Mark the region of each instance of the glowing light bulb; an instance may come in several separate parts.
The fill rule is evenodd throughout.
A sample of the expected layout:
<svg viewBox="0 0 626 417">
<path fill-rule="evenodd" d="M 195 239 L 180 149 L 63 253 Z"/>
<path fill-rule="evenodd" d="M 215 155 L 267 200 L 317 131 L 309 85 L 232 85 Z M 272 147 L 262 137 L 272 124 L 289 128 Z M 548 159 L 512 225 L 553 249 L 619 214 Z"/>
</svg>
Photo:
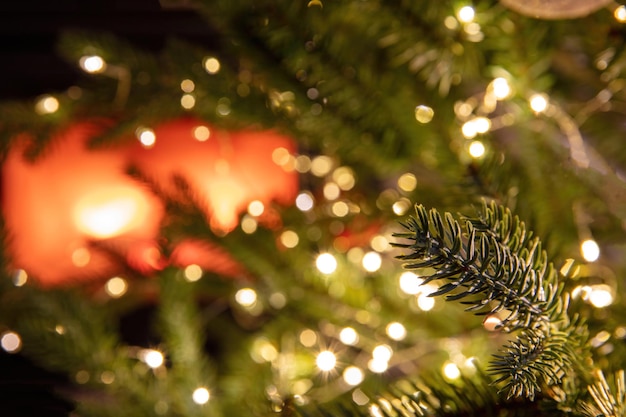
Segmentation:
<svg viewBox="0 0 626 417">
<path fill-rule="evenodd" d="M 0 338 L 0 345 L 6 352 L 11 353 L 17 353 L 21 349 L 22 343 L 20 336 L 16 333 L 12 331 L 5 331 Z"/>
<path fill-rule="evenodd" d="M 542 94 L 534 94 L 534 95 L 530 97 L 529 104 L 531 108 L 534 112 L 539 113 L 543 112 L 547 109 L 548 105 L 548 101 L 546 96 Z"/>
<path fill-rule="evenodd" d="M 584 259 L 588 262 L 595 262 L 599 257 L 600 253 L 600 249 L 597 243 L 592 239 L 587 239 L 581 243 L 580 250 L 581 248 L 581 253 Z"/>
<path fill-rule="evenodd" d="M 156 141 L 156 137 L 155 133 L 152 129 L 144 127 L 140 127 L 136 129 L 135 134 L 137 138 L 142 145 L 147 148 L 154 146 Z"/>
<path fill-rule="evenodd" d="M 35 112 L 41 115 L 54 113 L 58 110 L 60 105 L 58 100 L 54 97 L 49 95 L 44 95 L 38 99 L 35 105 Z"/>
<path fill-rule="evenodd" d="M 364 377 L 363 371 L 359 368 L 354 366 L 349 366 L 344 370 L 343 374 L 343 378 L 345 382 L 349 385 L 354 386 L 359 385 L 363 381 Z"/>
<path fill-rule="evenodd" d="M 324 274 L 332 274 L 336 270 L 337 266 L 337 262 L 335 258 L 332 254 L 328 253 L 321 253 L 316 259 L 316 266 L 319 271 Z"/>
<path fill-rule="evenodd" d="M 161 366 L 164 362 L 164 357 L 162 353 L 156 350 L 150 349 L 145 349 L 140 352 L 139 356 L 142 361 L 147 364 L 150 368 L 155 369 Z"/>
<path fill-rule="evenodd" d="M 594 307 L 599 308 L 603 308 L 608 306 L 613 303 L 613 295 L 610 287 L 606 285 L 602 284 L 592 286 L 590 291 L 587 297 L 589 303 L 591 303 Z"/>
<path fill-rule="evenodd" d="M 304 212 L 309 211 L 313 208 L 314 202 L 313 198 L 311 194 L 307 192 L 303 192 L 298 195 L 295 202 L 297 208 L 302 211 Z"/>
<path fill-rule="evenodd" d="M 206 57 L 204 60 L 203 65 L 206 72 L 213 75 L 219 72 L 221 65 L 218 59 L 213 57 Z"/>
<path fill-rule="evenodd" d="M 622 5 L 621 5 L 614 10 L 614 17 L 618 22 L 622 23 L 626 23 L 626 6 Z"/>
<path fill-rule="evenodd" d="M 435 304 L 435 299 L 431 297 L 424 293 L 423 293 L 418 296 L 417 303 L 419 308 L 423 311 L 429 311 L 433 309 Z"/>
<path fill-rule="evenodd" d="M 434 111 L 431 107 L 423 105 L 418 105 L 415 109 L 415 117 L 417 121 L 423 124 L 429 123 L 433 119 L 434 115 Z"/>
<path fill-rule="evenodd" d="M 473 119 L 464 123 L 461 129 L 461 131 L 464 137 L 469 139 L 474 138 L 477 134 L 476 126 Z"/>
<path fill-rule="evenodd" d="M 473 121 L 474 127 L 477 133 L 479 134 L 483 134 L 487 132 L 491 127 L 491 120 L 485 117 L 476 117 Z"/>
<path fill-rule="evenodd" d="M 248 213 L 252 216 L 258 217 L 259 216 L 263 214 L 265 208 L 263 203 L 262 202 L 258 200 L 253 200 L 255 201 L 250 202 L 248 206 Z"/>
<path fill-rule="evenodd" d="M 354 329 L 350 327 L 347 327 L 342 329 L 339 335 L 339 338 L 342 343 L 346 345 L 354 345 L 358 342 L 359 338 L 358 334 Z"/>
<path fill-rule="evenodd" d="M 382 259 L 379 253 L 375 252 L 367 252 L 363 257 L 362 261 L 362 265 L 365 270 L 369 272 L 374 272 L 380 269 L 382 263 Z"/>
<path fill-rule="evenodd" d="M 326 350 L 319 353 L 316 358 L 316 364 L 319 369 L 325 372 L 331 371 L 335 368 L 336 364 L 336 357 L 334 353 L 330 351 Z"/>
<path fill-rule="evenodd" d="M 469 23 L 473 21 L 475 16 L 475 10 L 470 6 L 464 6 L 459 10 L 457 15 L 460 21 L 464 23 Z"/>
<path fill-rule="evenodd" d="M 257 295 L 256 291 L 250 288 L 243 288 L 239 289 L 235 295 L 235 299 L 238 303 L 244 307 L 251 307 L 256 303 L 257 299 Z"/>
<path fill-rule="evenodd" d="M 106 63 L 101 56 L 94 55 L 84 56 L 80 58 L 79 63 L 80 66 L 85 72 L 94 74 L 103 72 L 106 68 Z"/>
<path fill-rule="evenodd" d="M 446 362 L 444 365 L 442 370 L 445 377 L 450 380 L 454 380 L 460 378 L 461 374 L 459 367 L 455 364 L 451 362 Z"/>
<path fill-rule="evenodd" d="M 149 208 L 146 198 L 138 189 L 128 186 L 115 187 L 98 189 L 83 196 L 76 204 L 73 215 L 75 223 L 79 230 L 91 237 L 100 238 L 107 238 L 120 235 L 141 225 L 147 216 Z"/>
<path fill-rule="evenodd" d="M 485 155 L 485 147 L 482 142 L 478 141 L 473 141 L 470 145 L 468 149 L 469 154 L 474 158 L 479 158 Z"/>
<path fill-rule="evenodd" d="M 203 274 L 203 270 L 202 269 L 199 265 L 195 264 L 191 264 L 187 266 L 186 266 L 184 270 L 184 276 L 187 281 L 192 282 L 198 281 L 198 280 L 202 278 Z"/>
<path fill-rule="evenodd" d="M 113 277 L 106 282 L 105 286 L 105 290 L 108 295 L 113 298 L 118 298 L 124 295 L 127 291 L 128 287 L 127 282 L 123 278 L 117 277 Z"/>
<path fill-rule="evenodd" d="M 385 372 L 388 368 L 389 366 L 388 361 L 376 359 L 377 358 L 374 358 L 369 361 L 368 362 L 368 369 L 373 372 L 376 373 L 381 373 Z"/>
<path fill-rule="evenodd" d="M 391 358 L 393 354 L 393 351 L 391 347 L 387 345 L 383 344 L 382 345 L 378 345 L 373 349 L 372 354 L 372 358 L 377 361 L 381 361 L 388 362 Z"/>
<path fill-rule="evenodd" d="M 203 126 L 202 125 L 195 127 L 193 130 L 193 135 L 196 140 L 200 142 L 204 142 L 208 140 L 210 138 L 210 134 L 211 134 L 210 130 L 207 126 Z"/>
<path fill-rule="evenodd" d="M 408 271 L 401 273 L 399 280 L 399 284 L 400 288 L 403 292 L 407 294 L 412 295 L 418 294 L 421 290 L 420 286 L 422 285 L 423 279 L 419 278 L 415 273 Z"/>
<path fill-rule="evenodd" d="M 195 389 L 192 395 L 192 399 L 196 404 L 200 405 L 204 404 L 208 402 L 210 398 L 210 393 L 207 389 L 203 387 L 198 387 L 200 388 Z"/>
<path fill-rule="evenodd" d="M 401 323 L 397 322 L 392 322 L 387 325 L 386 330 L 387 335 L 392 339 L 398 341 L 402 340 L 406 337 L 407 333 L 406 329 Z"/>
<path fill-rule="evenodd" d="M 195 83 L 191 80 L 189 79 L 185 79 L 181 82 L 180 86 L 182 91 L 186 93 L 190 93 L 194 91 L 195 87 Z"/>
<path fill-rule="evenodd" d="M 492 81 L 491 86 L 493 90 L 493 93 L 496 99 L 501 100 L 506 99 L 511 93 L 511 88 L 508 82 L 505 78 L 499 77 Z"/>
</svg>

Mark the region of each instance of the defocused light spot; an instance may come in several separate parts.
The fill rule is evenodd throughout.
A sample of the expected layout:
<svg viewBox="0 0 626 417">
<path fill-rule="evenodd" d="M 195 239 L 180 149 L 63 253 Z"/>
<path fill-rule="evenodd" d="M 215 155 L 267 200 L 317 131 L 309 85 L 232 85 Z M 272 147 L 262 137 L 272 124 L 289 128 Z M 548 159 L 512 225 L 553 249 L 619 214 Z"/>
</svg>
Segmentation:
<svg viewBox="0 0 626 417">
<path fill-rule="evenodd" d="M 419 278 L 415 273 L 408 271 L 404 271 L 400 276 L 399 280 L 399 284 L 400 288 L 404 293 L 412 295 L 418 294 L 421 290 L 420 286 L 424 279 Z"/>
<path fill-rule="evenodd" d="M 156 137 L 155 133 L 152 129 L 144 127 L 140 127 L 136 129 L 135 134 L 137 138 L 144 147 L 148 148 L 154 146 L 156 141 Z"/>
<path fill-rule="evenodd" d="M 13 278 L 13 285 L 17 287 L 20 287 L 26 284 L 27 280 L 28 280 L 28 276 L 25 270 L 21 269 L 19 269 L 14 273 Z"/>
<path fill-rule="evenodd" d="M 193 134 L 194 138 L 200 142 L 202 142 L 207 141 L 210 137 L 210 130 L 207 126 L 203 126 L 202 125 L 195 127 L 193 130 Z"/>
<path fill-rule="evenodd" d="M 298 237 L 297 233 L 291 230 L 286 230 L 280 234 L 280 240 L 281 244 L 288 248 L 293 248 L 298 245 L 299 241 L 299 237 Z"/>
<path fill-rule="evenodd" d="M 80 58 L 79 63 L 80 67 L 87 73 L 99 73 L 104 71 L 106 67 L 106 64 L 102 57 L 95 55 L 89 56 L 84 56 Z"/>
<path fill-rule="evenodd" d="M 415 109 L 415 117 L 417 121 L 424 124 L 428 123 L 433 119 L 434 115 L 434 111 L 431 107 L 423 105 L 418 105 Z"/>
<path fill-rule="evenodd" d="M 349 214 L 350 209 L 347 203 L 343 201 L 338 201 L 334 203 L 333 203 L 331 207 L 331 211 L 334 216 L 339 217 L 343 217 Z"/>
<path fill-rule="evenodd" d="M 180 102 L 181 106 L 182 107 L 187 110 L 191 109 L 195 106 L 196 102 L 194 95 L 190 94 L 184 94 L 181 98 Z"/>
<path fill-rule="evenodd" d="M 263 203 L 262 202 L 258 200 L 253 200 L 255 201 L 250 202 L 248 206 L 248 213 L 252 216 L 258 217 L 259 216 L 263 214 L 265 208 Z"/>
<path fill-rule="evenodd" d="M 409 192 L 414 191 L 417 185 L 417 180 L 414 174 L 410 173 L 405 173 L 399 177 L 398 182 L 397 180 L 398 187 L 402 190 L 406 192 Z"/>
<path fill-rule="evenodd" d="M 470 155 L 474 158 L 478 158 L 482 157 L 485 153 L 485 147 L 482 142 L 478 141 L 473 141 L 469 146 L 468 151 Z"/>
<path fill-rule="evenodd" d="M 113 277 L 106 282 L 105 286 L 105 290 L 108 295 L 113 298 L 118 298 L 124 295 L 128 288 L 127 281 L 120 277 Z"/>
<path fill-rule="evenodd" d="M 392 322 L 387 325 L 386 330 L 387 335 L 392 339 L 398 341 L 402 340 L 406 337 L 407 333 L 406 329 L 401 323 L 397 322 Z"/>
<path fill-rule="evenodd" d="M 358 343 L 359 338 L 358 334 L 354 329 L 350 327 L 347 327 L 342 329 L 339 335 L 339 339 L 343 344 L 352 346 Z"/>
<path fill-rule="evenodd" d="M 444 365 L 442 370 L 444 375 L 447 379 L 452 380 L 458 379 L 461 375 L 460 369 L 459 369 L 457 365 L 451 362 L 446 362 Z"/>
<path fill-rule="evenodd" d="M 493 93 L 496 99 L 501 100 L 506 99 L 510 95 L 511 91 L 510 85 L 506 79 L 501 77 L 498 77 L 492 81 L 491 86 L 493 90 Z"/>
<path fill-rule="evenodd" d="M 204 404 L 208 402 L 210 398 L 210 394 L 208 390 L 207 389 L 203 387 L 198 387 L 200 388 L 195 389 L 192 395 L 192 398 L 195 403 L 200 405 Z"/>
<path fill-rule="evenodd" d="M 349 385 L 354 386 L 359 385 L 363 381 L 364 377 L 363 371 L 359 368 L 354 366 L 349 366 L 344 370 L 343 374 L 343 378 L 345 382 Z"/>
<path fill-rule="evenodd" d="M 186 266 L 184 270 L 184 276 L 187 281 L 192 282 L 198 281 L 198 280 L 202 278 L 203 272 L 202 268 L 199 265 L 195 264 L 191 264 L 187 266 Z"/>
<path fill-rule="evenodd" d="M 328 200 L 336 200 L 340 195 L 341 190 L 337 184 L 333 182 L 328 182 L 324 185 L 323 190 L 324 197 Z"/>
<path fill-rule="evenodd" d="M 376 235 L 371 239 L 370 244 L 373 249 L 378 252 L 383 252 L 389 248 L 390 246 L 389 241 L 384 236 L 380 235 Z"/>
<path fill-rule="evenodd" d="M 185 79 L 181 82 L 180 86 L 181 90 L 186 93 L 190 93 L 194 91 L 195 87 L 195 83 L 191 80 L 189 79 Z"/>
<path fill-rule="evenodd" d="M 41 115 L 55 113 L 59 108 L 59 102 L 54 96 L 46 95 L 39 98 L 35 105 L 35 112 Z"/>
<path fill-rule="evenodd" d="M 614 16 L 617 21 L 621 23 L 625 23 L 626 21 L 626 6 L 622 5 L 621 5 L 614 10 Z"/>
<path fill-rule="evenodd" d="M 321 155 L 314 158 L 311 162 L 311 171 L 314 175 L 318 177 L 322 177 L 328 174 L 331 170 L 333 165 L 333 161 L 329 156 Z"/>
<path fill-rule="evenodd" d="M 383 361 L 388 362 L 391 358 L 393 354 L 393 351 L 390 346 L 383 344 L 382 345 L 378 345 L 373 349 L 372 354 L 373 359 L 377 360 L 378 361 Z"/>
<path fill-rule="evenodd" d="M 348 167 L 343 166 L 334 170 L 332 176 L 334 182 L 338 185 L 340 189 L 345 191 L 349 190 L 353 188 L 356 182 L 354 173 L 352 169 Z"/>
<path fill-rule="evenodd" d="M 79 267 L 83 267 L 87 265 L 91 259 L 90 252 L 87 248 L 81 247 L 73 251 L 71 256 L 72 262 L 75 266 Z"/>
<path fill-rule="evenodd" d="M 430 297 L 426 294 L 423 293 L 418 296 L 417 303 L 419 308 L 424 311 L 429 311 L 434 307 L 435 303 L 435 299 L 431 297 Z"/>
<path fill-rule="evenodd" d="M 164 358 L 163 354 L 159 351 L 152 349 L 144 349 L 139 353 L 139 358 L 151 368 L 155 369 L 161 366 L 164 362 Z"/>
<path fill-rule="evenodd" d="M 388 361 L 383 360 L 379 360 L 375 358 L 374 358 L 369 361 L 368 362 L 368 369 L 373 372 L 376 373 L 381 373 L 385 372 L 388 368 L 389 366 Z"/>
<path fill-rule="evenodd" d="M 613 294 L 610 287 L 604 284 L 599 285 L 595 285 L 591 286 L 586 298 L 588 302 L 597 308 L 603 308 L 608 306 L 613 303 Z"/>
<path fill-rule="evenodd" d="M 336 270 L 337 266 L 337 262 L 335 258 L 332 254 L 328 253 L 321 253 L 316 259 L 316 266 L 318 270 L 324 274 L 332 274 Z"/>
<path fill-rule="evenodd" d="M 326 350 L 319 353 L 316 358 L 316 364 L 319 369 L 326 372 L 334 369 L 336 365 L 336 357 L 334 353 L 330 351 Z"/>
<path fill-rule="evenodd" d="M 545 95 L 541 94 L 536 94 L 530 97 L 529 103 L 532 110 L 537 113 L 540 113 L 546 110 L 548 105 L 548 101 Z"/>
<path fill-rule="evenodd" d="M 241 305 L 245 307 L 249 307 L 254 305 L 257 300 L 257 295 L 256 291 L 250 288 L 242 288 L 236 292 L 235 296 L 235 300 Z"/>
<path fill-rule="evenodd" d="M 297 197 L 295 203 L 297 208 L 300 210 L 305 212 L 310 210 L 313 208 L 314 202 L 312 195 L 308 192 L 301 192 Z"/>
<path fill-rule="evenodd" d="M 597 243 L 592 239 L 587 239 L 581 243 L 581 253 L 584 259 L 588 262 L 592 262 L 596 261 L 599 257 L 600 253 L 600 249 Z"/>
<path fill-rule="evenodd" d="M 365 270 L 369 272 L 374 272 L 380 269 L 382 263 L 382 259 L 379 253 L 375 252 L 367 252 L 363 257 L 362 261 L 362 265 Z"/>
<path fill-rule="evenodd" d="M 392 210 L 396 215 L 401 216 L 405 214 L 411 207 L 411 202 L 407 199 L 403 198 L 393 203 L 392 208 Z"/>
<path fill-rule="evenodd" d="M 16 333 L 12 331 L 5 331 L 0 338 L 0 347 L 8 353 L 17 353 L 21 349 L 22 343 L 20 336 Z"/>
<path fill-rule="evenodd" d="M 468 23 L 473 21 L 475 16 L 475 10 L 470 6 L 464 6 L 458 11 L 458 15 L 457 15 L 460 21 L 464 23 Z"/>
<path fill-rule="evenodd" d="M 104 384 L 108 385 L 112 384 L 115 380 L 115 374 L 111 371 L 103 371 L 100 376 L 100 381 Z"/>
<path fill-rule="evenodd" d="M 206 57 L 204 60 L 203 65 L 206 72 L 210 74 L 216 74 L 220 69 L 221 65 L 218 59 L 217 59 L 213 57 Z"/>
<path fill-rule="evenodd" d="M 305 329 L 300 333 L 299 338 L 301 344 L 306 347 L 310 347 L 314 346 L 317 342 L 317 335 L 313 330 L 309 329 Z"/>
</svg>

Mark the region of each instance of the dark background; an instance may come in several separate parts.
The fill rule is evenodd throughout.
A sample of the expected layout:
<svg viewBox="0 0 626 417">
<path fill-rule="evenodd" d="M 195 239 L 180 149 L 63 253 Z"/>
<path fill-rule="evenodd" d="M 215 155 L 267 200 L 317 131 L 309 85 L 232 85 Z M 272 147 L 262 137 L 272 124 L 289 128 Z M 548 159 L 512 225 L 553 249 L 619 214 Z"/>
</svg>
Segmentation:
<svg viewBox="0 0 626 417">
<path fill-rule="evenodd" d="M 167 37 L 174 36 L 192 41 L 208 48 L 215 42 L 215 33 L 209 26 L 185 1 L 163 0 L 163 4 L 156 0 L 0 0 L 0 101 L 33 99 L 41 94 L 62 91 L 78 82 L 83 75 L 75 63 L 66 62 L 55 51 L 61 32 L 68 30 L 83 30 L 112 33 L 143 49 L 155 52 L 162 48 Z M 69 416 L 74 406 L 63 399 L 59 393 L 69 384 L 66 376 L 43 370 L 19 354 L 9 354 L 0 349 L 0 416 L 39 417 Z M 125 319 L 121 326 L 122 333 L 131 334 L 137 339 L 142 339 L 141 329 L 146 329 L 147 316 L 141 312 Z"/>
</svg>

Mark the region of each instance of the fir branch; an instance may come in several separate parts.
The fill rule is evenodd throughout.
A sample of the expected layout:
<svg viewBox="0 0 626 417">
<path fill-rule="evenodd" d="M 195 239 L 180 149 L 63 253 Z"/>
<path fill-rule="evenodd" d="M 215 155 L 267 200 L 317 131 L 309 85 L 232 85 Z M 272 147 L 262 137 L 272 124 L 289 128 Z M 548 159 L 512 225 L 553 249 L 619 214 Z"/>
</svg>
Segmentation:
<svg viewBox="0 0 626 417">
<path fill-rule="evenodd" d="M 421 205 L 416 205 L 416 215 L 403 225 L 408 231 L 394 236 L 413 241 L 407 244 L 395 243 L 397 247 L 409 249 L 409 253 L 399 256 L 407 269 L 431 268 L 435 271 L 424 276 L 424 283 L 443 280 L 438 289 L 431 296 L 446 295 L 446 300 L 456 300 L 468 305 L 466 310 L 482 315 L 504 315 L 498 327 L 505 332 L 521 331 L 517 338 L 509 342 L 502 353 L 495 356 L 490 370 L 497 376 L 496 383 L 504 383 L 503 391 L 508 392 L 508 397 L 526 397 L 533 399 L 542 386 L 558 384 L 566 374 L 582 367 L 586 330 L 580 319 L 570 320 L 567 314 L 568 298 L 563 293 L 563 285 L 559 283 L 556 269 L 548 262 L 546 252 L 541 249 L 541 242 L 530 233 L 522 222 L 508 210 L 493 203 L 484 203 L 480 215 L 474 218 L 466 217 L 464 227 L 448 212 L 443 217 L 434 209 L 428 211 Z"/>
</svg>

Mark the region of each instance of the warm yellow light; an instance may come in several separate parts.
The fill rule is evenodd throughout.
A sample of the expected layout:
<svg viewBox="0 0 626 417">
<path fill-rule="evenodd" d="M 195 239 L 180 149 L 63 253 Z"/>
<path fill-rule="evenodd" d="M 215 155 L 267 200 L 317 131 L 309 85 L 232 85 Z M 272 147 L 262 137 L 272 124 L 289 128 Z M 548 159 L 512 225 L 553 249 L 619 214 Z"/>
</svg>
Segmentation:
<svg viewBox="0 0 626 417">
<path fill-rule="evenodd" d="M 334 216 L 339 217 L 344 217 L 349 214 L 350 209 L 347 203 L 343 201 L 336 201 L 338 202 L 333 203 L 331 207 L 331 211 Z"/>
<path fill-rule="evenodd" d="M 475 130 L 479 134 L 483 134 L 487 132 L 491 127 L 491 121 L 489 118 L 483 117 L 476 117 L 473 121 Z"/>
<path fill-rule="evenodd" d="M 349 366 L 344 370 L 343 375 L 344 380 L 348 385 L 355 386 L 359 385 L 363 381 L 364 377 L 363 371 L 359 368 L 354 366 Z"/>
<path fill-rule="evenodd" d="M 80 58 L 79 63 L 80 67 L 86 72 L 91 73 L 99 73 L 103 72 L 106 68 L 106 64 L 102 57 L 95 55 L 89 56 L 84 56 Z"/>
<path fill-rule="evenodd" d="M 136 129 L 135 134 L 137 138 L 142 145 L 147 148 L 154 146 L 156 141 L 156 137 L 155 133 L 152 129 L 144 127 L 140 127 Z"/>
<path fill-rule="evenodd" d="M 374 358 L 368 361 L 368 369 L 373 372 L 376 373 L 382 373 L 386 371 L 388 369 L 389 365 L 388 361 L 383 360 L 379 360 L 375 358 Z"/>
<path fill-rule="evenodd" d="M 537 113 L 540 113 L 546 110 L 548 106 L 548 100 L 546 96 L 542 94 L 535 94 L 529 98 L 529 104 L 532 110 Z"/>
<path fill-rule="evenodd" d="M 411 203 L 408 199 L 404 198 L 401 198 L 401 199 L 393 203 L 392 207 L 392 211 L 397 215 L 400 216 L 404 215 L 411 207 Z"/>
<path fill-rule="evenodd" d="M 210 398 L 210 393 L 207 389 L 203 387 L 198 387 L 200 388 L 195 389 L 192 395 L 192 399 L 196 404 L 200 405 L 204 404 L 208 402 Z"/>
<path fill-rule="evenodd" d="M 251 216 L 255 216 L 255 217 L 259 216 L 263 214 L 265 208 L 263 203 L 262 202 L 258 200 L 253 200 L 255 201 L 250 202 L 248 206 L 248 212 Z"/>
<path fill-rule="evenodd" d="M 79 267 L 83 267 L 89 264 L 91 257 L 90 251 L 86 247 L 81 247 L 73 251 L 71 256 L 72 262 L 75 266 Z"/>
<path fill-rule="evenodd" d="M 206 57 L 204 60 L 203 65 L 206 72 L 210 74 L 216 74 L 220 69 L 221 65 L 218 59 L 213 57 Z"/>
<path fill-rule="evenodd" d="M 145 196 L 137 189 L 128 186 L 98 189 L 82 197 L 77 203 L 74 210 L 74 221 L 79 230 L 91 237 L 100 238 L 107 238 L 120 235 L 140 225 L 144 221 L 149 209 Z"/>
<path fill-rule="evenodd" d="M 478 141 L 473 141 L 469 146 L 468 151 L 470 155 L 474 158 L 481 158 L 485 153 L 485 147 L 482 142 Z"/>
<path fill-rule="evenodd" d="M 41 96 L 37 101 L 35 105 L 35 112 L 41 115 L 54 113 L 58 110 L 60 105 L 58 100 L 54 97 L 49 95 Z"/>
<path fill-rule="evenodd" d="M 382 263 L 382 259 L 379 253 L 371 251 L 366 253 L 363 257 L 362 261 L 362 265 L 365 270 L 369 272 L 374 272 L 380 269 Z"/>
<path fill-rule="evenodd" d="M 300 210 L 305 212 L 310 210 L 313 208 L 314 202 L 312 195 L 308 192 L 301 192 L 297 197 L 295 203 L 297 208 Z"/>
<path fill-rule="evenodd" d="M 330 351 L 326 350 L 319 353 L 316 358 L 316 364 L 318 368 L 322 371 L 326 372 L 330 371 L 334 369 L 336 365 L 336 357 L 334 353 Z"/>
<path fill-rule="evenodd" d="M 124 295 L 128 288 L 127 282 L 123 278 L 119 277 L 113 277 L 106 282 L 105 286 L 105 290 L 108 295 L 113 298 L 118 298 Z"/>
<path fill-rule="evenodd" d="M 435 299 L 431 297 L 424 293 L 423 293 L 418 296 L 417 301 L 418 306 L 421 310 L 426 311 L 431 311 L 435 304 Z"/>
<path fill-rule="evenodd" d="M 603 284 L 591 286 L 590 290 L 588 293 L 587 298 L 588 302 L 592 304 L 595 308 L 603 308 L 608 306 L 613 303 L 613 294 L 610 287 L 606 285 Z"/>
<path fill-rule="evenodd" d="M 195 105 L 196 104 L 196 100 L 193 94 L 184 94 L 181 98 L 180 102 L 181 106 L 182 107 L 187 110 L 188 110 L 192 109 Z"/>
<path fill-rule="evenodd" d="M 301 344 L 306 347 L 310 347 L 314 346 L 317 342 L 317 333 L 310 329 L 305 329 L 300 333 L 299 338 Z"/>
<path fill-rule="evenodd" d="M 622 5 L 621 5 L 614 10 L 614 16 L 617 21 L 621 23 L 626 23 L 626 6 Z"/>
<path fill-rule="evenodd" d="M 192 282 L 198 281 L 198 280 L 202 278 L 203 274 L 203 270 L 202 269 L 199 265 L 195 264 L 191 264 L 187 266 L 186 266 L 184 270 L 184 276 L 187 281 Z"/>
<path fill-rule="evenodd" d="M 329 253 L 321 253 L 316 259 L 316 266 L 319 271 L 324 274 L 331 274 L 336 271 L 337 265 L 337 261 L 333 255 Z"/>
<path fill-rule="evenodd" d="M 358 334 L 354 329 L 350 327 L 347 327 L 342 329 L 339 335 L 339 339 L 343 344 L 352 346 L 358 343 L 359 338 Z"/>
<path fill-rule="evenodd" d="M 600 253 L 600 249 L 597 243 L 592 239 L 587 239 L 581 243 L 580 250 L 581 248 L 581 253 L 584 259 L 588 262 L 595 262 L 599 257 Z"/>
<path fill-rule="evenodd" d="M 308 172 L 311 168 L 311 159 L 306 155 L 298 155 L 295 160 L 296 165 L 295 168 L 299 173 L 304 173 Z"/>
<path fill-rule="evenodd" d="M 403 292 L 407 294 L 412 295 L 418 294 L 421 290 L 420 286 L 424 280 L 420 278 L 414 273 L 409 271 L 405 271 L 400 275 L 399 280 L 399 284 L 400 288 Z"/>
<path fill-rule="evenodd" d="M 328 200 L 336 200 L 340 195 L 341 190 L 337 184 L 333 182 L 328 182 L 324 185 L 323 190 L 324 197 Z"/>
<path fill-rule="evenodd" d="M 406 192 L 409 192 L 414 191 L 417 185 L 417 180 L 414 174 L 410 173 L 406 173 L 401 175 L 397 181 L 398 187 L 402 190 Z"/>
<path fill-rule="evenodd" d="M 334 170 L 332 176 L 334 182 L 338 185 L 340 189 L 345 191 L 349 190 L 353 188 L 356 182 L 355 175 L 352 169 L 348 167 L 343 166 Z"/>
<path fill-rule="evenodd" d="M 311 164 L 311 171 L 314 175 L 318 177 L 322 177 L 328 174 L 331 170 L 333 166 L 333 162 L 331 158 L 325 155 L 321 155 L 312 159 Z"/>
<path fill-rule="evenodd" d="M 152 349 L 143 349 L 139 354 L 139 358 L 151 368 L 155 369 L 161 366 L 164 362 L 164 357 L 162 353 L 156 350 Z"/>
<path fill-rule="evenodd" d="M 280 234 L 280 243 L 287 248 L 293 248 L 297 246 L 299 242 L 299 238 L 297 233 L 291 230 L 286 230 Z"/>
<path fill-rule="evenodd" d="M 186 93 L 190 93 L 194 91 L 195 87 L 195 83 L 191 80 L 189 79 L 185 79 L 181 82 L 180 86 L 182 91 Z"/>
<path fill-rule="evenodd" d="M 235 296 L 235 300 L 241 305 L 245 307 L 251 307 L 256 303 L 257 299 L 257 295 L 256 291 L 250 288 L 243 288 L 238 290 Z"/>
<path fill-rule="evenodd" d="M 464 23 L 469 23 L 473 21 L 475 16 L 475 10 L 470 6 L 464 6 L 459 10 L 457 15 L 460 21 Z"/>
<path fill-rule="evenodd" d="M 501 100 L 506 99 L 511 93 L 511 88 L 508 82 L 505 78 L 499 77 L 492 81 L 491 85 L 494 95 L 496 99 Z"/>
<path fill-rule="evenodd" d="M 407 333 L 406 329 L 401 323 L 397 322 L 392 322 L 387 325 L 386 330 L 387 335 L 392 339 L 398 341 L 402 340 L 406 337 Z"/>
<path fill-rule="evenodd" d="M 20 336 L 16 332 L 10 331 L 5 331 L 0 338 L 0 345 L 6 352 L 11 353 L 17 353 L 21 349 L 22 343 Z"/>
<path fill-rule="evenodd" d="M 25 285 L 28 279 L 28 275 L 25 270 L 21 269 L 19 269 L 14 273 L 13 278 L 13 285 L 17 287 L 21 287 L 21 286 Z"/>
<path fill-rule="evenodd" d="M 451 362 L 446 362 L 444 365 L 442 370 L 445 377 L 450 380 L 454 380 L 460 378 L 461 374 L 459 367 L 455 364 Z"/>
<path fill-rule="evenodd" d="M 385 344 L 380 344 L 382 345 L 378 345 L 373 349 L 372 354 L 372 358 L 377 361 L 381 361 L 388 362 L 391 358 L 393 354 L 393 351 L 391 347 Z"/>
<path fill-rule="evenodd" d="M 210 137 L 210 133 L 211 135 L 210 129 L 206 126 L 201 125 L 194 128 L 193 133 L 194 138 L 200 142 L 204 142 L 208 140 Z"/>
<path fill-rule="evenodd" d="M 464 137 L 469 139 L 474 138 L 477 134 L 476 126 L 473 119 L 464 123 L 461 129 L 461 131 Z"/>
<path fill-rule="evenodd" d="M 376 235 L 370 240 L 370 244 L 373 249 L 378 252 L 383 252 L 387 250 L 390 246 L 389 241 L 382 235 Z"/>
<path fill-rule="evenodd" d="M 423 105 L 418 105 L 415 109 L 415 117 L 417 121 L 424 124 L 428 123 L 433 119 L 434 115 L 434 111 L 431 107 Z"/>
<path fill-rule="evenodd" d="M 241 221 L 241 228 L 246 234 L 250 234 L 254 233 L 257 229 L 258 227 L 258 223 L 257 219 L 249 215 L 245 215 Z"/>
</svg>

